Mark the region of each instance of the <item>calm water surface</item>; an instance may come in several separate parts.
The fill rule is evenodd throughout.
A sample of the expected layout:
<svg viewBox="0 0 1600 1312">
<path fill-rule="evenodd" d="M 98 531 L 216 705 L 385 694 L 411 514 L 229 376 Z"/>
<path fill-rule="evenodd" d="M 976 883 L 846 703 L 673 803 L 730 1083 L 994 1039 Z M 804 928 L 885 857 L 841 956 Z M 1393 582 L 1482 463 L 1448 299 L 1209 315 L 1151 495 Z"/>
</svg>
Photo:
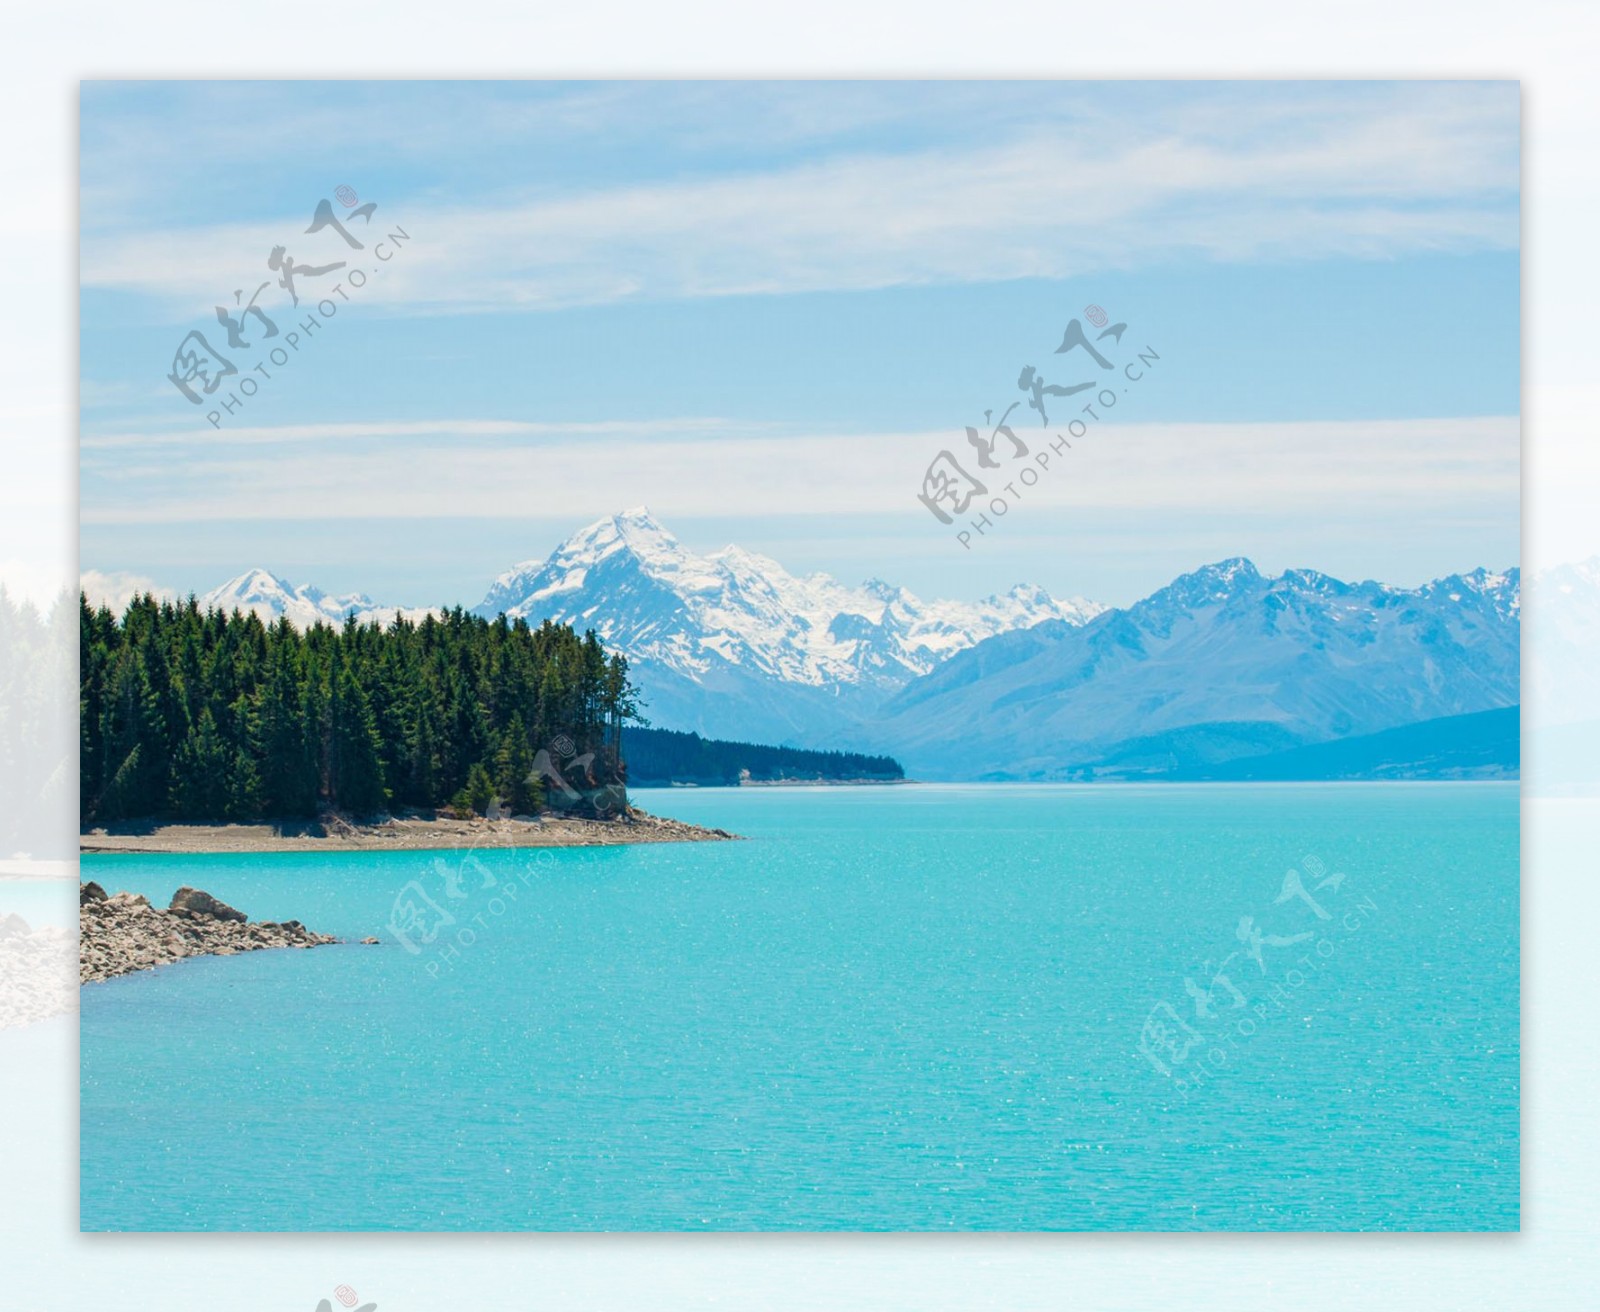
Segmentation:
<svg viewBox="0 0 1600 1312">
<path fill-rule="evenodd" d="M 87 988 L 82 996 L 81 1225 L 91 1230 L 534 1229 L 1516 1229 L 1519 1191 L 1518 795 L 1515 785 L 1404 785 L 681 790 L 637 795 L 646 809 L 747 834 L 748 842 L 522 852 L 84 858 L 83 876 L 165 902 L 180 883 L 200 886 L 260 919 L 299 918 L 316 929 L 385 943 L 201 959 Z M 455 922 L 412 927 L 413 954 L 389 929 L 397 898 L 435 916 L 421 890 Z M 1278 899 L 1292 867 L 1306 892 Z"/>
</svg>

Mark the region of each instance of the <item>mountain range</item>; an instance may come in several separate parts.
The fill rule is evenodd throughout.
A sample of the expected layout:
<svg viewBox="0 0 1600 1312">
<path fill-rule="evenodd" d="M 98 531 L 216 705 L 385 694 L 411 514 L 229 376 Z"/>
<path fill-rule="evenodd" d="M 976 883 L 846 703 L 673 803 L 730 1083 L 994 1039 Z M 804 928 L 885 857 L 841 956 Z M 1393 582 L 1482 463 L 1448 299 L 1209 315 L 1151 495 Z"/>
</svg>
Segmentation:
<svg viewBox="0 0 1600 1312">
<path fill-rule="evenodd" d="M 862 739 L 864 748 L 888 744 L 913 775 L 1040 779 L 1155 775 L 1519 703 L 1520 575 L 1480 569 L 1407 590 L 1373 582 L 1349 583 L 1303 568 L 1265 577 L 1246 559 L 1230 559 L 1194 571 L 1125 610 L 1111 611 L 1078 628 L 1049 622 L 995 638 L 953 657 L 886 703 Z"/>
<path fill-rule="evenodd" d="M 547 558 L 515 566 L 497 579 L 476 613 L 592 627 L 604 641 L 627 655 L 655 723 L 712 737 L 808 744 L 845 745 L 851 733 L 889 697 L 956 654 L 997 635 L 1051 621 L 1071 626 L 1085 624 L 1107 608 L 1079 598 L 1059 602 L 1039 587 L 1022 585 L 979 602 L 927 601 L 876 578 L 852 589 L 821 572 L 798 578 L 770 559 L 731 545 L 704 557 L 691 553 L 642 507 L 593 523 L 564 542 Z"/>
<path fill-rule="evenodd" d="M 328 594 L 309 584 L 296 586 L 260 568 L 250 570 L 201 596 L 198 601 L 201 608 L 254 613 L 268 624 L 286 616 L 296 627 L 305 628 L 320 622 L 340 626 L 352 615 L 358 622 L 388 624 L 399 614 L 415 620 L 434 611 L 430 608 L 407 608 L 379 605 L 363 594 Z"/>
<path fill-rule="evenodd" d="M 1518 704 L 1521 573 L 1477 569 L 1409 589 L 1295 569 L 1270 577 L 1241 557 L 1203 566 L 1123 610 L 1022 585 L 979 602 L 927 601 L 877 578 L 853 587 L 820 573 L 797 577 L 769 558 L 732 546 L 703 556 L 690 551 L 642 507 L 598 521 L 575 533 L 546 557 L 514 566 L 495 580 L 475 612 L 591 628 L 628 657 L 651 723 L 708 737 L 894 755 L 912 777 L 1029 779 L 1190 777 L 1218 765 Z M 203 604 L 307 623 L 419 617 L 427 611 L 381 606 L 365 595 L 333 596 L 256 569 L 205 595 Z M 1593 621 L 1600 571 L 1552 580 L 1581 627 Z"/>
</svg>

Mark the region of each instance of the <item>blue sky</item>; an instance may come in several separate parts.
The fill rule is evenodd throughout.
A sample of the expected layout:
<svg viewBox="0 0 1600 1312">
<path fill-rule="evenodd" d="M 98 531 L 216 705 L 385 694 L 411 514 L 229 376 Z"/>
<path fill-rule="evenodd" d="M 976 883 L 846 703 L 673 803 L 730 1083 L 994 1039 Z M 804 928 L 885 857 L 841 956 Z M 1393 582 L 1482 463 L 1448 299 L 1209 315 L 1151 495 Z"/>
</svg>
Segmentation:
<svg viewBox="0 0 1600 1312">
<path fill-rule="evenodd" d="M 1403 583 L 1518 558 L 1519 94 L 1513 83 L 84 84 L 82 99 L 82 568 L 201 591 L 252 565 L 392 603 L 476 602 L 493 576 L 601 515 L 642 502 L 696 549 L 735 541 L 798 570 L 894 579 L 925 595 L 975 597 L 1026 580 L 1059 592 L 1125 603 L 1197 564 L 1228 555 Z M 1071 359 L 1052 354 L 1067 323 L 1094 304 L 1127 325 L 1116 367 L 1150 347 L 1160 362 L 968 548 L 915 499 L 925 467 L 942 448 L 971 464 L 963 427 L 1013 403 L 1024 364 L 1055 380 Z M 365 277 L 217 429 L 166 378 L 187 332 L 224 347 L 214 308 L 267 282 L 258 302 L 286 335 L 353 269 Z M 377 208 L 346 245 L 331 229 L 306 234 L 316 204 L 344 183 Z M 297 280 L 305 303 L 294 312 L 265 258 L 279 244 L 300 264 L 345 263 L 342 271 Z M 267 346 L 250 320 L 220 393 L 240 385 Z"/>
</svg>

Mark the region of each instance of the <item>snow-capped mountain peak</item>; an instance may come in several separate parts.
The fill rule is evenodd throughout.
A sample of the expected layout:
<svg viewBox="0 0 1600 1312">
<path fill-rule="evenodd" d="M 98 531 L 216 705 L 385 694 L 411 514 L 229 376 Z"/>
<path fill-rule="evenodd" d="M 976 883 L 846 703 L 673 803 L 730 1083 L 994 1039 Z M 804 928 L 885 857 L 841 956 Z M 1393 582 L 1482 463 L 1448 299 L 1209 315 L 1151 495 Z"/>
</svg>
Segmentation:
<svg viewBox="0 0 1600 1312">
<path fill-rule="evenodd" d="M 660 581 L 675 589 L 695 591 L 716 587 L 715 570 L 686 550 L 642 505 L 592 523 L 572 534 L 547 558 L 522 562 L 497 577 L 477 611 L 488 616 L 504 611 L 514 617 L 529 617 L 542 610 L 554 613 L 556 598 L 581 595 L 592 573 L 621 557 L 627 559 L 642 576 Z"/>
<path fill-rule="evenodd" d="M 1058 777 L 1084 764 L 1106 766 L 1154 755 L 1154 768 L 1166 769 L 1169 750 L 1209 760 L 1271 751 L 1515 705 L 1519 699 L 1520 573 L 1515 569 L 1451 575 L 1414 588 L 1341 580 L 1308 568 L 1264 576 L 1251 562 L 1238 557 L 1192 570 L 1140 601 L 1079 628 L 1051 626 L 1000 637 L 957 656 L 886 703 L 864 742 L 892 753 L 920 776 Z"/>
<path fill-rule="evenodd" d="M 389 623 L 398 613 L 417 619 L 428 611 L 379 606 L 366 594 L 331 595 L 309 584 L 295 586 L 267 570 L 256 567 L 217 587 L 198 599 L 201 610 L 214 609 L 230 613 L 236 610 L 257 615 L 266 625 L 285 617 L 302 630 L 320 622 L 337 626 L 353 615 L 360 622 Z"/>
<path fill-rule="evenodd" d="M 1079 600 L 1059 604 L 1041 588 L 1020 585 L 1005 596 L 974 603 L 923 600 L 878 578 L 852 588 L 824 573 L 795 576 L 773 559 L 733 544 L 702 556 L 685 548 L 643 505 L 593 523 L 573 534 L 542 561 L 526 562 L 498 577 L 477 612 L 591 627 L 640 666 L 658 665 L 699 683 L 734 668 L 787 683 L 818 688 L 844 685 L 894 688 L 931 669 L 948 656 L 998 632 L 1055 619 L 1081 624 L 1104 608 Z"/>
<path fill-rule="evenodd" d="M 233 600 L 243 604 L 258 600 L 280 599 L 294 597 L 296 590 L 287 581 L 260 567 L 247 571 L 206 594 L 205 600 L 215 599 L 219 603 L 225 600 Z"/>
</svg>

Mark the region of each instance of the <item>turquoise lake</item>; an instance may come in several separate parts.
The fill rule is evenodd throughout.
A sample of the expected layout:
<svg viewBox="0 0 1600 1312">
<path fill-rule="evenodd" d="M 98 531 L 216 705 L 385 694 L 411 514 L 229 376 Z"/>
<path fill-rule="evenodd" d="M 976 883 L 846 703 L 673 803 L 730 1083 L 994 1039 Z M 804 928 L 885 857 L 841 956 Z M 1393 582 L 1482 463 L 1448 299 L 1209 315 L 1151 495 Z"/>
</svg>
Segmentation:
<svg viewBox="0 0 1600 1312">
<path fill-rule="evenodd" d="M 1519 1223 L 1519 816 L 1516 784 L 952 786 L 637 792 L 646 810 L 739 832 L 747 841 L 534 851 L 85 857 L 82 876 L 165 903 L 181 883 L 201 887 L 259 919 L 299 919 L 316 930 L 384 942 L 193 960 L 82 989 L 81 1224 L 85 1230 L 1412 1230 L 1515 1230 Z"/>
</svg>

